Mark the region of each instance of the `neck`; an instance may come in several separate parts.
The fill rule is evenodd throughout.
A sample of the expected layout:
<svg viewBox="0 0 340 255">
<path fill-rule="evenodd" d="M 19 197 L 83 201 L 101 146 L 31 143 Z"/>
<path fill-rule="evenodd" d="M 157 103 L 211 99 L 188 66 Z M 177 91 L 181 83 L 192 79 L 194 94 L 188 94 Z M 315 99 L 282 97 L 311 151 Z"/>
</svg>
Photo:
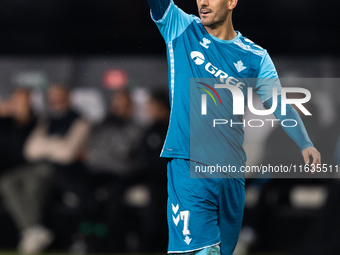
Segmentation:
<svg viewBox="0 0 340 255">
<path fill-rule="evenodd" d="M 224 23 L 214 24 L 210 26 L 204 26 L 207 32 L 211 35 L 222 40 L 230 40 L 234 39 L 237 35 L 233 27 L 231 16 L 230 17 L 223 22 Z"/>
</svg>

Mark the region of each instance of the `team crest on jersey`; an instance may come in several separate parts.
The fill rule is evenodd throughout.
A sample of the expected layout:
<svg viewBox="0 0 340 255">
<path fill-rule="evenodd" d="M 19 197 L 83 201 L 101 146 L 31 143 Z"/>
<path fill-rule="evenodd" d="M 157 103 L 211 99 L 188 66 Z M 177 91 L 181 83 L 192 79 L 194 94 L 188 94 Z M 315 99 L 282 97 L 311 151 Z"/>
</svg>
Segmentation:
<svg viewBox="0 0 340 255">
<path fill-rule="evenodd" d="M 234 63 L 235 66 L 238 72 L 240 72 L 246 69 L 247 67 L 246 68 L 241 60 L 240 60 L 236 63 Z"/>
<path fill-rule="evenodd" d="M 202 39 L 203 42 L 200 42 L 201 46 L 205 47 L 207 50 L 209 47 L 209 45 L 207 45 L 211 43 L 211 41 L 209 39 L 205 38 Z"/>
</svg>

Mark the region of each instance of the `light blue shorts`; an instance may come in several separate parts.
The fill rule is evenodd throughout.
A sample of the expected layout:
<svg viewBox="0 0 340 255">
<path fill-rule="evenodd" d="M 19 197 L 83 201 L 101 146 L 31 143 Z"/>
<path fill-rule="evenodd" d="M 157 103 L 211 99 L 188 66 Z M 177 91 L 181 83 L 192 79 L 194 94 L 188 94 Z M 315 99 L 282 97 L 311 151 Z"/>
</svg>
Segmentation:
<svg viewBox="0 0 340 255">
<path fill-rule="evenodd" d="M 244 185 L 234 178 L 190 178 L 190 164 L 200 164 L 184 159 L 171 159 L 168 163 L 168 207 L 167 212 L 168 216 L 169 236 L 169 240 L 168 253 L 185 253 L 195 251 L 218 244 L 220 245 L 222 255 L 232 255 L 237 242 L 242 222 L 245 198 L 245 194 Z"/>
</svg>

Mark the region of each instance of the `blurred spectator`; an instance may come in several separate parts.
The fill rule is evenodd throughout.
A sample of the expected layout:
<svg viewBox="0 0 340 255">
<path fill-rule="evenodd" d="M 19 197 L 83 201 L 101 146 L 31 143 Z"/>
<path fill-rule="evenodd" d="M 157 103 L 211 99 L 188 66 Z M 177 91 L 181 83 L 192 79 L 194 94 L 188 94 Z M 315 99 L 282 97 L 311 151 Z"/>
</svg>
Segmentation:
<svg viewBox="0 0 340 255">
<path fill-rule="evenodd" d="M 77 162 L 80 155 L 80 150 L 84 144 L 89 133 L 89 123 L 80 117 L 81 116 L 70 108 L 70 92 L 68 88 L 62 85 L 54 85 L 49 88 L 48 95 L 49 115 L 46 120 L 41 122 L 34 131 L 28 142 L 26 149 L 26 155 L 30 161 L 34 162 L 41 161 L 48 161 L 57 166 L 68 166 Z"/>
<path fill-rule="evenodd" d="M 161 91 L 155 91 L 151 93 L 151 97 L 147 105 L 147 115 L 151 122 L 150 126 L 146 130 L 140 146 L 140 153 L 142 165 L 142 170 L 140 174 L 140 182 L 142 183 L 148 188 L 150 196 L 149 202 L 143 209 L 140 219 L 141 238 L 140 243 L 141 243 L 140 252 L 156 252 L 166 249 L 167 241 L 167 221 L 166 217 L 167 195 L 167 164 L 166 160 L 160 157 L 160 155 L 167 132 L 170 109 L 168 94 Z"/>
<path fill-rule="evenodd" d="M 131 97 L 129 92 L 124 90 L 125 91 L 119 91 L 113 94 L 109 111 L 109 113 L 105 120 L 93 130 L 87 152 L 87 164 L 94 174 L 109 173 L 110 175 L 125 176 L 131 174 L 137 165 L 131 158 L 136 155 L 136 148 L 142 132 L 140 127 L 132 121 L 132 113 L 133 107 Z"/>
<path fill-rule="evenodd" d="M 340 217 L 339 219 L 340 209 L 339 201 L 340 195 L 340 173 L 338 172 L 331 177 L 333 178 L 327 180 L 328 195 L 326 203 L 317 218 L 316 218 L 307 235 L 303 237 L 302 241 L 294 249 L 292 254 L 297 255 L 321 255 L 325 254 L 330 255 L 338 255 L 340 250 L 340 245 L 339 241 L 340 237 Z M 322 164 L 332 165 L 333 171 L 335 173 L 336 165 L 340 168 L 340 109 L 337 111 L 338 115 L 335 122 L 325 133 L 328 134 L 323 137 L 326 141 L 323 140 L 328 149 L 324 155 L 326 160 L 322 160 Z"/>
<path fill-rule="evenodd" d="M 125 211 L 124 194 L 129 186 L 135 181 L 137 168 L 139 164 L 136 160 L 137 152 L 137 147 L 140 141 L 142 135 L 142 131 L 140 127 L 133 122 L 132 115 L 133 105 L 129 91 L 125 90 L 116 91 L 112 96 L 109 113 L 105 120 L 101 124 L 94 128 L 88 145 L 87 154 L 87 165 L 91 176 L 90 179 L 93 185 L 93 191 L 97 206 L 92 221 L 94 226 L 102 226 L 105 234 L 88 237 L 87 243 L 89 251 L 96 252 L 102 252 L 111 251 L 116 252 L 125 250 L 125 235 L 128 227 Z"/>
<path fill-rule="evenodd" d="M 53 238 L 52 232 L 42 225 L 43 218 L 44 207 L 47 196 L 46 189 L 50 183 L 50 170 L 47 166 L 42 164 L 37 166 L 32 165 L 27 162 L 23 154 L 24 143 L 36 124 L 36 119 L 32 111 L 30 100 L 30 90 L 19 87 L 9 100 L 1 104 L 0 109 L 0 149 L 2 158 L 0 176 L 0 187 L 5 206 L 16 225 L 21 232 L 21 239 L 19 245 L 19 252 L 25 254 L 32 254 L 40 251 L 50 244 Z"/>
<path fill-rule="evenodd" d="M 143 155 L 147 170 L 150 175 L 154 175 L 159 176 L 159 174 L 166 175 L 166 161 L 162 158 L 160 158 L 160 154 L 163 146 L 164 141 L 167 131 L 170 109 L 169 100 L 167 94 L 161 91 L 153 91 L 149 100 L 147 104 L 147 116 L 151 123 L 145 132 L 144 137 L 142 140 L 142 146 L 141 150 L 145 153 L 141 155 Z"/>
<path fill-rule="evenodd" d="M 271 172 L 266 175 L 260 174 L 260 177 L 246 180 L 246 188 L 255 187 L 260 191 L 259 199 L 254 210 L 249 211 L 245 209 L 243 224 L 237 245 L 234 252 L 235 255 L 244 255 L 248 254 L 251 247 L 263 241 L 263 231 L 268 222 L 268 215 L 274 215 L 273 208 L 268 206 L 269 197 L 275 195 L 277 203 L 289 205 L 290 201 L 290 191 L 294 185 L 305 183 L 311 183 L 310 179 L 297 178 L 297 173 L 294 179 L 288 179 L 283 175 L 275 174 L 275 178 L 271 179 Z M 293 140 L 288 138 L 281 126 L 277 126 L 270 134 L 266 141 L 264 155 L 261 165 L 281 166 L 299 165 L 303 164 L 303 158 L 300 149 Z M 304 105 L 313 115 L 313 117 L 305 116 L 294 104 L 293 106 L 299 114 L 304 124 L 311 139 L 316 147 L 319 148 L 319 143 L 321 126 L 317 109 L 310 101 Z M 288 98 L 300 98 L 301 94 L 288 94 Z"/>
<path fill-rule="evenodd" d="M 40 166 L 46 166 L 51 170 L 50 177 L 53 181 L 52 186 L 45 185 L 44 190 L 41 190 L 41 194 L 49 194 L 52 190 L 61 195 L 70 193 L 79 198 L 79 205 L 85 212 L 86 208 L 86 198 L 87 192 L 85 172 L 81 160 L 81 152 L 89 133 L 90 127 L 89 123 L 85 120 L 77 113 L 72 110 L 70 106 L 70 90 L 63 85 L 52 85 L 48 91 L 48 116 L 38 124 L 30 136 L 25 147 L 25 155 L 32 165 L 38 168 Z"/>
</svg>

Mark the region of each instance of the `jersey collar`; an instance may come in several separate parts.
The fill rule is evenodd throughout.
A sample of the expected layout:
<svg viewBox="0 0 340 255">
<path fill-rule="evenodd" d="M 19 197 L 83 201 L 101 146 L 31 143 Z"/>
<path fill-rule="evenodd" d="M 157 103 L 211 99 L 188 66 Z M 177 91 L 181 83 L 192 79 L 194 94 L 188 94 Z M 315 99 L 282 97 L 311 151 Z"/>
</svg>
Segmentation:
<svg viewBox="0 0 340 255">
<path fill-rule="evenodd" d="M 212 35 L 211 35 L 207 32 L 205 33 L 209 34 L 210 37 L 214 40 L 220 43 L 229 44 L 233 43 L 241 37 L 241 33 L 238 31 L 234 31 L 237 33 L 236 37 L 231 40 L 223 40 L 216 37 Z"/>
</svg>

